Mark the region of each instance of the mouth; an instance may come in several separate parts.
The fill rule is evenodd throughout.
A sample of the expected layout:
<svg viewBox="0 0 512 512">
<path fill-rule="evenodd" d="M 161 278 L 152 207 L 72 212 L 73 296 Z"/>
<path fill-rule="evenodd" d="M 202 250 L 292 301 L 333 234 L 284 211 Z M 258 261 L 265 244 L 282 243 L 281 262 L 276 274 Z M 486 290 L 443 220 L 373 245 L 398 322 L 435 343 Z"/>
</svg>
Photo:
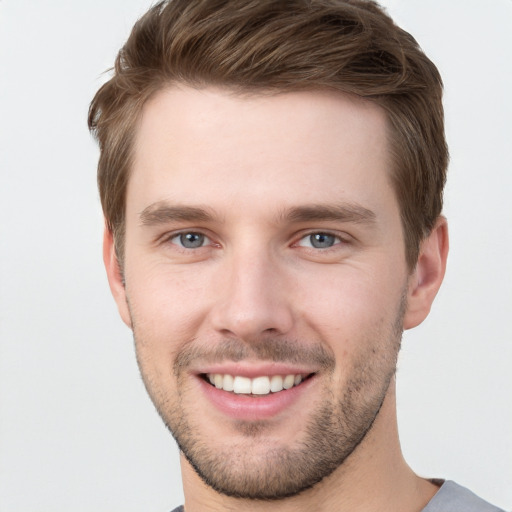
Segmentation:
<svg viewBox="0 0 512 512">
<path fill-rule="evenodd" d="M 314 374 L 286 374 L 284 375 L 258 376 L 254 378 L 238 375 L 215 373 L 208 373 L 200 375 L 204 380 L 217 389 L 239 395 L 265 396 L 282 392 L 298 386 L 302 383 L 311 378 Z"/>
<path fill-rule="evenodd" d="M 268 420 L 276 418 L 289 418 L 292 410 L 299 414 L 303 407 L 316 396 L 314 390 L 318 388 L 318 373 L 304 368 L 294 368 L 284 364 L 219 364 L 215 367 L 205 368 L 195 374 L 198 382 L 208 403 L 224 417 L 239 421 L 255 421 Z M 202 409 L 204 415 L 208 409 Z"/>
</svg>

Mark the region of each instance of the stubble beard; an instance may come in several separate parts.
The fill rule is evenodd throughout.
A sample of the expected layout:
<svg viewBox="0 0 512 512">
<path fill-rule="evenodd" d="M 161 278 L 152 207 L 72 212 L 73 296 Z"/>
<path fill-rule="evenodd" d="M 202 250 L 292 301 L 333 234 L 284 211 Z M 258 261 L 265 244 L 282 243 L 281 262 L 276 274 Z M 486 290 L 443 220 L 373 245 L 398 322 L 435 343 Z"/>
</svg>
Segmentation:
<svg viewBox="0 0 512 512">
<path fill-rule="evenodd" d="M 220 447 L 212 445 L 209 433 L 195 422 L 196 410 L 190 413 L 194 406 L 190 398 L 192 392 L 186 388 L 186 366 L 197 357 L 217 359 L 221 353 L 231 360 L 241 360 L 250 356 L 266 360 L 293 362 L 310 362 L 312 358 L 323 367 L 322 376 L 326 380 L 334 374 L 335 363 L 334 356 L 319 343 L 303 351 L 299 342 L 275 339 L 249 345 L 233 340 L 227 340 L 208 353 L 196 348 L 186 349 L 177 356 L 174 366 L 174 372 L 178 383 L 176 397 L 156 386 L 144 368 L 144 359 L 137 354 L 138 363 L 146 387 L 161 417 L 175 439 L 182 453 L 201 479 L 214 490 L 227 496 L 256 500 L 278 500 L 294 496 L 312 487 L 343 465 L 367 435 L 379 413 L 396 370 L 396 364 L 401 341 L 405 301 L 403 297 L 394 323 L 379 335 L 380 340 L 365 343 L 367 350 L 359 354 L 352 365 L 350 378 L 344 383 L 344 389 L 338 398 L 330 385 L 326 384 L 319 405 L 310 413 L 301 437 L 293 446 L 265 446 L 266 435 L 272 431 L 266 421 L 252 422 L 239 421 L 235 424 L 239 440 Z M 134 328 L 136 347 L 143 343 Z"/>
</svg>

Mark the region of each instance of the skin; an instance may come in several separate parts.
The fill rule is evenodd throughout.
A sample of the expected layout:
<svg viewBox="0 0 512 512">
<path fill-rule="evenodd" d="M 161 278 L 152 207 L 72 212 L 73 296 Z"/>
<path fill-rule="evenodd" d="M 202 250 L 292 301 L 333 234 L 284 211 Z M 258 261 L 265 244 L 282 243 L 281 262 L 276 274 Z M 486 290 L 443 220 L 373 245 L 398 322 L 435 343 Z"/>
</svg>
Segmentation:
<svg viewBox="0 0 512 512">
<path fill-rule="evenodd" d="M 301 465 L 330 449 L 305 450 L 303 444 L 328 435 L 307 433 L 309 423 L 323 429 L 326 422 L 344 439 L 331 449 L 340 455 L 338 464 L 319 482 L 282 500 L 264 501 L 229 496 L 225 489 L 208 486 L 183 455 L 182 470 L 187 512 L 214 510 L 420 511 L 438 489 L 414 474 L 402 458 L 397 432 L 394 375 L 401 331 L 418 325 L 427 315 L 444 275 L 448 247 L 447 226 L 442 217 L 422 244 L 416 269 L 407 268 L 399 207 L 390 183 L 385 114 L 374 104 L 341 94 L 314 91 L 269 95 L 240 96 L 214 88 L 197 90 L 182 86 L 162 90 L 146 104 L 137 133 L 133 167 L 127 192 L 124 285 L 118 267 L 110 231 L 105 232 L 104 257 L 110 284 L 123 321 L 134 330 L 138 360 L 149 395 L 182 446 L 194 452 L 196 465 L 210 457 L 220 468 L 212 476 L 229 485 L 264 474 L 269 486 L 284 472 L 292 483 L 298 465 L 280 466 L 276 454 L 301 454 Z M 281 356 L 287 365 L 313 375 L 291 403 L 269 417 L 236 419 L 218 409 L 203 391 L 205 383 L 197 374 L 223 363 L 247 370 L 269 369 Z M 183 247 L 181 233 L 197 233 L 206 237 L 197 248 Z M 312 246 L 312 233 L 327 233 L 332 246 L 319 248 Z M 278 353 L 283 345 L 295 347 L 298 362 Z M 313 349 L 323 351 L 325 362 L 311 355 Z M 319 414 L 321 407 L 331 412 L 327 422 Z M 271 473 L 272 461 L 280 470 Z"/>
</svg>

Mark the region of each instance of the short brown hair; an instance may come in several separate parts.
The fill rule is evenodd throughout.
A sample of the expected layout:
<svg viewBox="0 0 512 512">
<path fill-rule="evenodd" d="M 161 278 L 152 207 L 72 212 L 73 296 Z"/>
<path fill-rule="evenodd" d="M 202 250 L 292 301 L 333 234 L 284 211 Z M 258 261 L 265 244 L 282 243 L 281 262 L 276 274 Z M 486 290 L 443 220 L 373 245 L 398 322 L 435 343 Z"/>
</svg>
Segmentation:
<svg viewBox="0 0 512 512">
<path fill-rule="evenodd" d="M 211 85 L 222 86 L 241 92 L 278 92 L 308 89 L 332 89 L 366 98 L 381 106 L 386 112 L 390 128 L 389 137 L 393 166 L 391 179 L 401 211 L 407 261 L 411 269 L 415 267 L 421 240 L 431 231 L 441 211 L 448 156 L 444 133 L 441 77 L 436 67 L 426 56 L 411 35 L 398 27 L 376 2 L 364 0 L 166 0 L 155 5 L 135 25 L 128 40 L 117 56 L 113 77 L 96 92 L 89 111 L 89 128 L 99 141 L 98 185 L 107 225 L 114 235 L 117 255 L 122 265 L 123 251 L 126 189 L 130 173 L 134 134 L 144 103 L 157 91 L 175 82 L 197 87 Z"/>
</svg>

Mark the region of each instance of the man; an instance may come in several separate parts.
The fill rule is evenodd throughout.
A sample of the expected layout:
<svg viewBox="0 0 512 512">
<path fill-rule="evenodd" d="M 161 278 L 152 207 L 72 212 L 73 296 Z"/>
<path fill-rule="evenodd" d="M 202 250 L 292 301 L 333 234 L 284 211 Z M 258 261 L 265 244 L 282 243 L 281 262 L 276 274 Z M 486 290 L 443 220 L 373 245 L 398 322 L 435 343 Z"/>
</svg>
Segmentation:
<svg viewBox="0 0 512 512">
<path fill-rule="evenodd" d="M 448 156 L 443 132 L 442 85 L 438 71 L 410 35 L 398 28 L 375 2 L 332 0 L 248 1 L 176 0 L 155 5 L 136 25 L 116 61 L 114 77 L 99 90 L 91 105 L 89 123 L 100 144 L 99 188 L 106 221 L 104 255 L 110 285 L 123 321 L 133 329 L 138 362 L 148 393 L 180 447 L 186 512 L 217 510 L 370 511 L 498 510 L 454 483 L 419 478 L 401 456 L 396 423 L 395 370 L 403 330 L 418 326 L 426 317 L 444 276 L 448 247 L 447 221 L 440 215 Z"/>
</svg>

